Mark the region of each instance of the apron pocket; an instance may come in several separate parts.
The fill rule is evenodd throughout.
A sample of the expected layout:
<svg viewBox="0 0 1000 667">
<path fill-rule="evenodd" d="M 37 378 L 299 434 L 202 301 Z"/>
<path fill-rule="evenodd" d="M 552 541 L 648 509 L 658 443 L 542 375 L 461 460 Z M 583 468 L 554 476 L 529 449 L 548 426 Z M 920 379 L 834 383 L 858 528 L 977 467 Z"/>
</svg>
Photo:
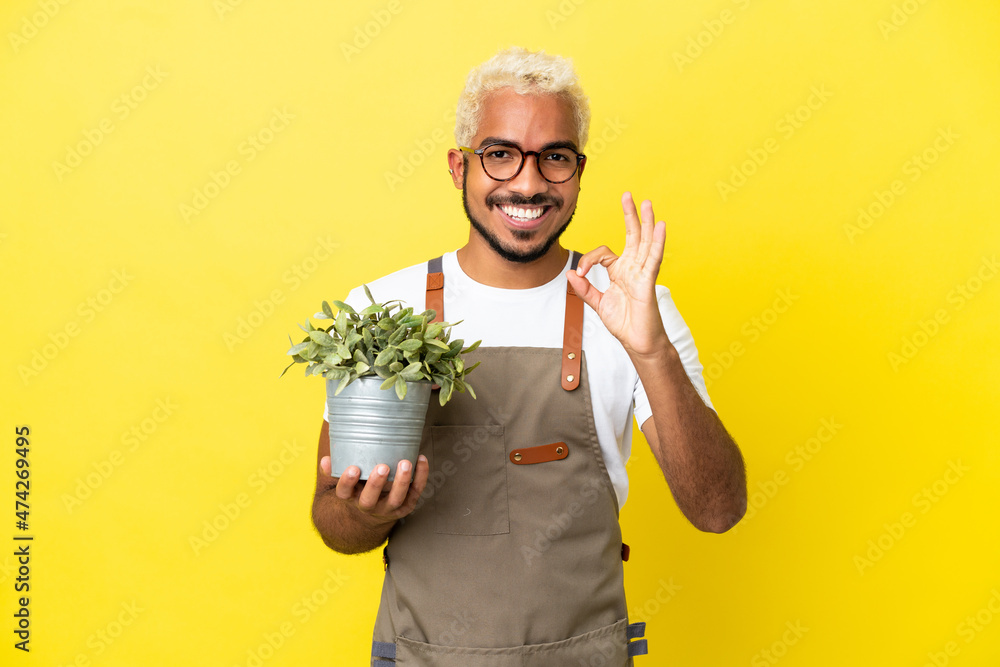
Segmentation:
<svg viewBox="0 0 1000 667">
<path fill-rule="evenodd" d="M 431 500 L 435 516 L 435 532 L 443 534 L 470 535 L 496 535 L 509 533 L 509 518 L 506 471 L 506 456 L 503 425 L 464 426 L 430 426 L 432 444 L 431 479 L 428 484 L 434 488 Z"/>
<path fill-rule="evenodd" d="M 396 639 L 396 664 L 402 667 L 566 667 L 581 665 L 599 665 L 603 667 L 624 667 L 630 664 L 627 647 L 628 640 L 626 635 L 627 619 L 622 619 L 614 624 L 580 635 L 556 642 L 505 648 L 474 648 L 443 646 L 420 642 L 401 637 Z"/>
</svg>

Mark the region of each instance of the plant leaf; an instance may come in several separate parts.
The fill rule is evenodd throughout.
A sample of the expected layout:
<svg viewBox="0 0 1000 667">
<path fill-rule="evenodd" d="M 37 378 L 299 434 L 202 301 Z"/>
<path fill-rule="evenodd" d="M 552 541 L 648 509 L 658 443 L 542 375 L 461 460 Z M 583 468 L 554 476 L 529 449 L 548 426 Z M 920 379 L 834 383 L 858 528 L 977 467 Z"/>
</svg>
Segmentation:
<svg viewBox="0 0 1000 667">
<path fill-rule="evenodd" d="M 380 389 L 385 390 L 393 386 L 398 378 L 397 374 L 393 374 L 385 379 L 385 381 L 380 385 Z"/>
<path fill-rule="evenodd" d="M 482 341 L 480 340 L 474 343 L 467 348 L 462 351 L 463 354 L 470 352 L 478 348 L 480 345 Z"/>
<path fill-rule="evenodd" d="M 435 339 L 430 339 L 423 342 L 428 346 L 432 346 L 436 347 L 445 351 L 449 351 L 449 346 L 445 343 Z"/>
<path fill-rule="evenodd" d="M 408 333 L 406 327 L 402 326 L 398 326 L 398 328 L 393 332 L 388 341 L 390 345 L 397 345 L 403 341 Z"/>
<path fill-rule="evenodd" d="M 322 310 L 328 319 L 334 319 L 334 314 L 330 305 L 325 299 L 322 303 Z"/>
<path fill-rule="evenodd" d="M 438 384 L 441 388 L 439 394 L 439 402 L 443 407 L 451 397 L 453 389 L 453 383 L 451 379 L 447 377 L 442 377 Z"/>
<path fill-rule="evenodd" d="M 421 363 L 419 361 L 412 363 L 400 371 L 400 375 L 405 381 L 412 382 L 418 381 L 424 379 L 422 367 Z"/>
<path fill-rule="evenodd" d="M 427 329 L 424 335 L 424 339 L 433 338 L 438 338 L 441 333 L 442 333 L 443 327 L 441 323 L 432 323 Z"/>
<path fill-rule="evenodd" d="M 354 308 L 348 304 L 344 302 L 338 300 L 334 300 L 333 303 L 339 310 L 345 311 L 350 314 L 357 314 Z"/>
<path fill-rule="evenodd" d="M 408 339 L 398 344 L 399 348 L 405 351 L 409 351 L 411 352 L 419 350 L 423 346 L 423 342 L 418 339 Z"/>
<path fill-rule="evenodd" d="M 338 385 L 334 393 L 335 396 L 340 394 L 347 385 L 351 382 L 352 378 L 350 374 L 345 374 L 338 384 Z"/>
<path fill-rule="evenodd" d="M 305 342 L 293 346 L 287 353 L 289 355 L 294 355 L 298 354 L 304 350 L 308 347 L 309 343 Z"/>
<path fill-rule="evenodd" d="M 309 332 L 310 339 L 319 345 L 327 346 L 328 347 L 334 345 L 334 341 L 333 337 L 322 331 L 314 330 Z"/>
<path fill-rule="evenodd" d="M 375 366 L 387 366 L 395 360 L 396 356 L 396 350 L 392 348 L 386 348 L 379 353 L 375 360 Z"/>
<path fill-rule="evenodd" d="M 400 375 L 396 375 L 395 390 L 397 395 L 400 400 L 404 399 L 407 392 L 406 382 Z"/>
</svg>

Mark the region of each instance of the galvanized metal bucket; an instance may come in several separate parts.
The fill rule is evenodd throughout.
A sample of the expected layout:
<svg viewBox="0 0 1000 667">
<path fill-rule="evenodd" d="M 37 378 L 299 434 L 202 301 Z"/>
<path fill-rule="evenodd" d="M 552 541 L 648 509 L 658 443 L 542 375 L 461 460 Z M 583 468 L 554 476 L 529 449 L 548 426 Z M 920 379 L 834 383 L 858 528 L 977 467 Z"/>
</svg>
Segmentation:
<svg viewBox="0 0 1000 667">
<path fill-rule="evenodd" d="M 432 387 L 431 382 L 408 382 L 405 398 L 400 400 L 393 389 L 384 390 L 380 388 L 384 380 L 375 376 L 366 376 L 353 381 L 339 395 L 333 396 L 339 381 L 327 380 L 327 400 L 330 430 L 331 474 L 335 477 L 340 477 L 347 466 L 356 465 L 361 469 L 361 479 L 367 479 L 377 464 L 389 465 L 389 480 L 393 479 L 398 463 L 406 458 L 415 466 Z"/>
</svg>

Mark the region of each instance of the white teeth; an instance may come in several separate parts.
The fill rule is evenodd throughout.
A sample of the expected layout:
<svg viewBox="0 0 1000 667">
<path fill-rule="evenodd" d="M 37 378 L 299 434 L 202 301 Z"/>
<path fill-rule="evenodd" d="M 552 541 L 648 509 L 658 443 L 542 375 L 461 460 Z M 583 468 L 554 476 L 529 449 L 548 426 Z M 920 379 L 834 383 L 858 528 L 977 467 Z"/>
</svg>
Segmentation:
<svg viewBox="0 0 1000 667">
<path fill-rule="evenodd" d="M 531 220 L 536 219 L 541 216 L 544 211 L 544 208 L 527 209 L 509 206 L 501 206 L 501 208 L 508 216 L 522 220 Z"/>
</svg>

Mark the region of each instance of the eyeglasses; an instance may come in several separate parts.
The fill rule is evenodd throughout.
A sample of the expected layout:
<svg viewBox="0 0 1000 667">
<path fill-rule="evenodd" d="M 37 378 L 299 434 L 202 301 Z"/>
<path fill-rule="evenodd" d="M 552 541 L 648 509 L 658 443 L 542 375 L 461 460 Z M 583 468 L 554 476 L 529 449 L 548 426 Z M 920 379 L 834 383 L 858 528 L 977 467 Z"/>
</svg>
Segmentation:
<svg viewBox="0 0 1000 667">
<path fill-rule="evenodd" d="M 523 151 L 514 145 L 497 143 L 475 150 L 469 147 L 460 147 L 461 150 L 479 156 L 485 173 L 495 181 L 508 181 L 514 179 L 522 170 L 527 156 L 534 154 L 540 174 L 544 179 L 553 184 L 563 183 L 571 179 L 587 157 L 568 148 L 554 148 L 541 151 Z"/>
</svg>

